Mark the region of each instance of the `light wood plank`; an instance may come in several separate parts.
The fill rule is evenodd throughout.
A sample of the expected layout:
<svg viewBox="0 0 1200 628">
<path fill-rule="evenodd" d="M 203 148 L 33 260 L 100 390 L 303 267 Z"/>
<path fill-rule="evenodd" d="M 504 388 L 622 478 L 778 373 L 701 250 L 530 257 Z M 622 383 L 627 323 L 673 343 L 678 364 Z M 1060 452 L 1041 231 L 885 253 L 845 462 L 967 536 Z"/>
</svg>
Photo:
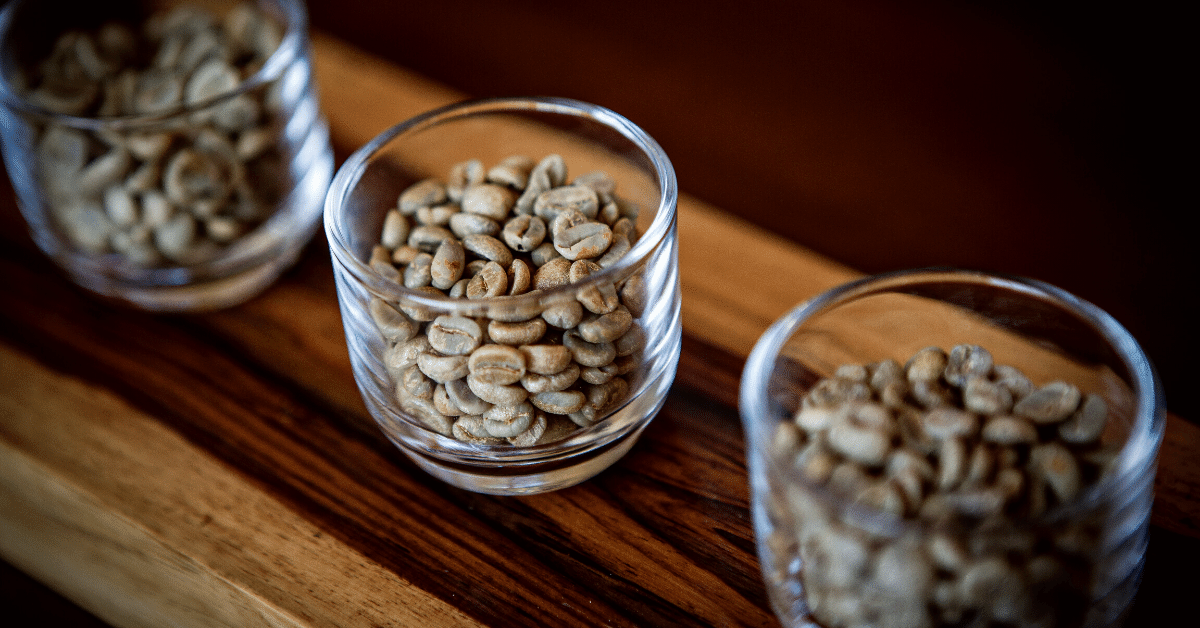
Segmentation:
<svg viewBox="0 0 1200 628">
<path fill-rule="evenodd" d="M 103 389 L 55 372 L 0 344 L 0 493 L 0 555 L 112 624 L 133 627 L 189 626 L 340 627 L 408 626 L 467 627 L 480 625 L 328 535 L 168 428 Z"/>
<path fill-rule="evenodd" d="M 361 146 L 383 131 L 400 122 L 428 110 L 464 99 L 465 95 L 417 74 L 391 64 L 332 37 L 314 33 L 312 37 L 314 53 L 314 72 L 318 83 L 321 106 L 329 121 L 336 145 L 356 148 Z"/>
</svg>

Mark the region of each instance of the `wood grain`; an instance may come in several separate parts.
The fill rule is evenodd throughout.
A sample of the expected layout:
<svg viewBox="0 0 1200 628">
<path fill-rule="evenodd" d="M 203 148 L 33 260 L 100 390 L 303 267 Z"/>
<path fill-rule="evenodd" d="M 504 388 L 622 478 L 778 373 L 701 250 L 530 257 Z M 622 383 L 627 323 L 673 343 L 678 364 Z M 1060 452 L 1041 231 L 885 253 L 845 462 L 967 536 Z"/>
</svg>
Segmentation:
<svg viewBox="0 0 1200 628">
<path fill-rule="evenodd" d="M 477 626 L 451 607 L 435 604 L 368 558 L 338 542 L 155 419 L 135 409 L 106 390 L 34 362 L 28 357 L 0 346 L 0 409 L 6 417 L 0 437 L 0 512 L 6 534 L 0 538 L 0 553 L 118 626 L 185 625 L 298 627 L 310 625 L 348 625 L 350 617 L 412 625 Z M 361 582 L 361 587 L 345 587 L 345 580 Z M 293 594 L 302 586 L 308 595 Z"/>
<path fill-rule="evenodd" d="M 278 284 L 247 304 L 214 314 L 166 316 L 137 312 L 102 301 L 67 283 L 24 235 L 8 188 L 0 212 L 0 530 L 0 555 L 114 625 L 413 626 L 773 626 L 755 556 L 736 394 L 743 357 L 770 321 L 799 301 L 857 274 L 685 195 L 679 213 L 685 337 L 679 373 L 665 407 L 630 453 L 611 469 L 582 485 L 546 495 L 504 499 L 452 489 L 421 472 L 384 439 L 368 417 L 352 381 L 325 243 L 319 236 Z M 461 95 L 320 36 L 316 39 L 317 71 L 340 155 L 396 121 Z M 1199 428 L 1172 416 L 1162 452 L 1152 524 L 1165 545 L 1151 557 L 1148 580 L 1168 572 L 1172 549 L 1185 555 L 1200 536 Z"/>
</svg>

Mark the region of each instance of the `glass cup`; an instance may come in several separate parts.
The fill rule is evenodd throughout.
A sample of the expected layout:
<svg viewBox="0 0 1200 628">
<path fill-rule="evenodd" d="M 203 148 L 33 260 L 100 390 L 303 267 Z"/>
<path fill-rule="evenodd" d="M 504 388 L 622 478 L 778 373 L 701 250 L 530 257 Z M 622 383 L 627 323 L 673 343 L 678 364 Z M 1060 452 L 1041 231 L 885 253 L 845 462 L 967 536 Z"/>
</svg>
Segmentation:
<svg viewBox="0 0 1200 628">
<path fill-rule="evenodd" d="M 563 99 L 511 98 L 469 101 L 428 112 L 392 127 L 353 154 L 336 174 L 327 199 L 325 221 L 347 341 L 355 377 L 367 407 L 389 439 L 424 470 L 454 486 L 491 494 L 530 494 L 568 487 L 596 475 L 624 455 L 662 406 L 676 371 L 681 343 L 680 293 L 676 238 L 677 181 L 668 158 L 654 140 L 624 117 L 595 105 Z M 609 233 L 613 252 L 621 240 L 631 243 L 624 255 L 594 257 L 570 248 L 581 244 L 556 237 L 554 212 L 568 213 L 561 204 L 537 204 L 563 191 L 584 193 L 593 208 L 577 213 L 583 229 Z M 519 234 L 543 234 L 510 250 L 512 262 L 467 241 L 497 244 Z M 479 200 L 492 193 L 507 198 L 502 214 L 486 218 Z M 440 291 L 429 282 L 466 265 L 464 273 L 443 278 Z M 414 204 L 419 191 L 433 189 L 436 199 Z M 507 288 L 499 292 L 484 290 L 497 280 Z M 532 275 L 533 289 L 516 294 Z"/>
<path fill-rule="evenodd" d="M 880 275 L 842 285 L 797 306 L 767 329 L 747 360 L 740 392 L 758 550 L 767 591 L 775 612 L 785 626 L 1119 626 L 1136 592 L 1144 559 L 1156 461 L 1165 419 L 1161 388 L 1150 362 L 1130 334 L 1102 310 L 1057 288 L 1033 280 L 957 270 L 928 269 Z"/>
<path fill-rule="evenodd" d="M 5 163 L 34 242 L 78 284 L 101 295 L 154 311 L 197 311 L 232 306 L 261 292 L 294 262 L 315 233 L 334 166 L 327 125 L 320 113 L 312 69 L 306 10 L 301 0 L 217 1 L 194 6 L 186 2 L 71 2 L 67 0 L 13 1 L 0 12 L 0 115 Z"/>
</svg>

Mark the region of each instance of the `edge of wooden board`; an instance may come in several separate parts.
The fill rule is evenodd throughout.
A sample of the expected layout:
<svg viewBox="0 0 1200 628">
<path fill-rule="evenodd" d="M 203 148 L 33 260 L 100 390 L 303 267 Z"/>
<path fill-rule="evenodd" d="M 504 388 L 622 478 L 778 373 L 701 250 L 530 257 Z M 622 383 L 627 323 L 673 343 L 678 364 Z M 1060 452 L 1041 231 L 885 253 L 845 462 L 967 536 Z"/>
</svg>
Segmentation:
<svg viewBox="0 0 1200 628">
<path fill-rule="evenodd" d="M 446 627 L 480 624 L 327 534 L 164 425 L 105 390 L 54 371 L 0 343 L 0 470 L 0 555 L 110 623 L 121 626 L 218 625 L 285 627 L 411 625 Z"/>
</svg>

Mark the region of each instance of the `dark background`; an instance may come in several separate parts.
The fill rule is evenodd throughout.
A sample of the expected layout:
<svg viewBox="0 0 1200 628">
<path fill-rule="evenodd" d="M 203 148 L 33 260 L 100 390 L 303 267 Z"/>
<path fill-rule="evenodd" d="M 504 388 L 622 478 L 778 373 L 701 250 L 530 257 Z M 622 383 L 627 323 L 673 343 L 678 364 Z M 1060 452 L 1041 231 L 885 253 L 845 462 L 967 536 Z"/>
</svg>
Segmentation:
<svg viewBox="0 0 1200 628">
<path fill-rule="evenodd" d="M 952 265 L 1030 276 L 1058 285 L 1108 310 L 1136 336 L 1159 368 L 1170 410 L 1196 422 L 1194 306 L 1197 277 L 1189 215 L 1195 213 L 1194 101 L 1185 85 L 1195 81 L 1194 47 L 1181 6 L 1156 3 L 1062 6 L 994 0 L 942 1 L 851 0 L 840 2 L 625 0 L 603 2 L 446 0 L 421 3 L 380 0 L 308 0 L 312 26 L 473 96 L 546 95 L 573 97 L 610 107 L 646 129 L 664 147 L 677 169 L 681 190 L 867 273 L 929 265 Z M 0 564 L 0 596 L 14 625 L 89 625 L 90 618 L 7 565 Z M 1145 583 L 1135 614 L 1145 620 L 1155 597 L 1183 593 L 1179 583 Z"/>
<path fill-rule="evenodd" d="M 1195 204 L 1190 112 L 1185 122 L 1185 82 L 1196 73 L 1181 10 L 1153 4 L 1069 7 L 1041 3 L 857 0 L 841 2 L 625 0 L 602 2 L 449 0 L 425 3 L 395 3 L 372 0 L 310 0 L 312 25 L 473 96 L 556 95 L 591 101 L 621 112 L 654 136 L 673 160 L 682 190 L 867 273 L 931 265 L 951 265 L 1029 276 L 1055 284 L 1107 309 L 1139 339 L 1160 369 L 1171 410 L 1190 418 L 1200 416 L 1191 388 L 1195 335 L 1190 328 L 1197 265 L 1188 250 Z"/>
</svg>

